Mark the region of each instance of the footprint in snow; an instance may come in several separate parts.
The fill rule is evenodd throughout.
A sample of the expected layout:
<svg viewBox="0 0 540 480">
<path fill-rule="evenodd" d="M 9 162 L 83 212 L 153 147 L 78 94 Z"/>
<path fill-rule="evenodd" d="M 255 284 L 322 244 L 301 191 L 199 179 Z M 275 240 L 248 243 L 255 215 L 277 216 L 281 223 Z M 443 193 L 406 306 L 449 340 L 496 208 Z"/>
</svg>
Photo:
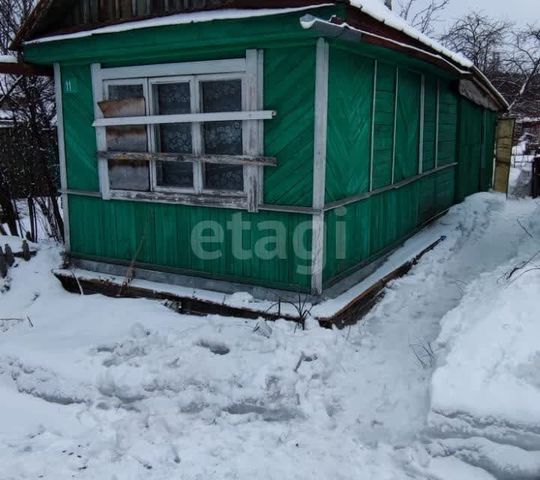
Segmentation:
<svg viewBox="0 0 540 480">
<path fill-rule="evenodd" d="M 196 344 L 199 346 L 207 349 L 214 354 L 219 355 L 224 355 L 229 354 L 230 350 L 225 344 L 218 342 L 211 341 L 205 340 L 201 340 Z"/>
</svg>

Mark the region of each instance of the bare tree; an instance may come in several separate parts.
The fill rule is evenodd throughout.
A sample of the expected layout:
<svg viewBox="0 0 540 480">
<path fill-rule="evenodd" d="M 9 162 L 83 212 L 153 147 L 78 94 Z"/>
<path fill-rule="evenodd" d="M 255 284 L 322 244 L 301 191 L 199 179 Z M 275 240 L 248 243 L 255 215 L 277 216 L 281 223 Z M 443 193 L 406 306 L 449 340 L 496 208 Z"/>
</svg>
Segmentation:
<svg viewBox="0 0 540 480">
<path fill-rule="evenodd" d="M 507 81 L 513 91 L 510 97 L 510 112 L 526 115 L 540 115 L 540 27 L 536 26 L 529 26 L 524 30 L 513 33 L 512 48 L 506 59 Z"/>
<path fill-rule="evenodd" d="M 451 49 L 461 53 L 473 61 L 478 68 L 484 72 L 498 90 L 503 94 L 510 104 L 509 113 L 518 116 L 540 116 L 540 27 L 533 25 L 519 31 L 512 23 L 495 19 L 477 12 L 473 12 L 464 16 L 448 29 L 441 39 L 444 44 Z"/>
<path fill-rule="evenodd" d="M 58 202 L 58 173 L 56 153 L 54 87 L 51 78 L 38 76 L 24 77 L 5 75 L 0 78 L 0 110 L 3 114 L 10 113 L 10 125 L 0 131 L 0 204 L 5 215 L 11 234 L 27 234 L 32 240 L 36 240 L 36 219 L 32 214 L 36 212 L 36 205 L 46 221 L 44 225 L 49 235 L 59 240 L 63 238 L 63 223 Z M 7 54 L 10 42 L 33 7 L 34 0 L 0 0 L 0 49 L 3 54 Z M 28 206 L 31 215 L 29 231 L 24 231 L 21 224 L 17 222 L 17 209 L 20 203 L 15 200 L 27 198 Z"/>
<path fill-rule="evenodd" d="M 429 35 L 433 33 L 435 26 L 444 10 L 447 7 L 451 0 L 398 0 L 396 9 L 398 14 L 412 25 L 423 33 Z"/>
<path fill-rule="evenodd" d="M 491 18 L 478 12 L 472 12 L 459 19 L 442 35 L 441 40 L 448 48 L 461 53 L 471 60 L 477 67 L 489 76 L 490 72 L 500 69 L 501 65 L 501 57 L 506 47 L 513 24 L 509 22 Z"/>
</svg>

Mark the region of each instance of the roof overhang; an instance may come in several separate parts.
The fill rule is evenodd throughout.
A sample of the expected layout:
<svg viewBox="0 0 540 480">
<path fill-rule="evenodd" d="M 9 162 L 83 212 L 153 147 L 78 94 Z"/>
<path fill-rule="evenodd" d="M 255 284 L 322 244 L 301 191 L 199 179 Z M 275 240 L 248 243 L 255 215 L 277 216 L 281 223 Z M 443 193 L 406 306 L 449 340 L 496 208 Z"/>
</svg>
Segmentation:
<svg viewBox="0 0 540 480">
<path fill-rule="evenodd" d="M 505 111 L 509 108 L 509 104 L 483 73 L 469 61 L 458 61 L 459 58 L 447 56 L 443 48 L 441 52 L 420 42 L 404 42 L 402 36 L 393 34 L 391 27 L 374 31 L 365 23 L 359 27 L 352 25 L 345 20 L 334 17 L 327 20 L 310 15 L 304 15 L 301 19 L 301 26 L 305 29 L 316 31 L 320 35 L 325 37 L 344 41 L 361 42 L 396 50 L 449 71 L 460 78 L 459 93 L 476 104 L 495 111 Z"/>
<path fill-rule="evenodd" d="M 175 16 L 179 11 L 158 15 L 148 15 L 125 18 L 121 18 L 92 25 L 84 25 L 67 29 L 60 29 L 52 27 L 51 19 L 64 15 L 67 9 L 73 6 L 75 0 L 39 0 L 36 5 L 19 30 L 10 46 L 11 50 L 20 51 L 25 42 L 46 36 L 62 35 L 127 23 L 142 21 L 160 17 Z M 348 0 L 223 0 L 223 6 L 216 8 L 215 4 L 207 0 L 199 0 L 195 7 L 181 11 L 185 14 L 214 10 L 237 9 L 257 10 L 266 9 L 311 8 L 326 4 L 332 5 L 345 2 Z M 114 0 L 106 0 L 111 2 Z"/>
<path fill-rule="evenodd" d="M 23 62 L 19 63 L 13 64 L 0 64 L 0 74 L 3 74 L 19 76 L 40 76 L 51 77 L 54 75 L 53 68 L 50 66 L 39 65 Z"/>
<path fill-rule="evenodd" d="M 345 19 L 337 18 L 324 19 L 305 15 L 300 22 L 303 28 L 316 31 L 321 36 L 352 42 L 362 42 L 394 50 L 452 72 L 457 78 L 471 80 L 460 86 L 460 93 L 471 100 L 488 108 L 499 110 L 507 110 L 509 106 L 504 98 L 485 76 L 466 58 L 447 49 L 436 41 L 429 38 L 409 25 L 397 15 L 386 8 L 382 2 L 357 0 L 224 0 L 221 8 L 216 8 L 214 3 L 208 0 L 201 0 L 198 7 L 189 12 L 149 17 L 133 17 L 91 27 L 86 26 L 62 32 L 50 27 L 55 16 L 60 15 L 73 4 L 75 0 L 40 0 L 21 28 L 12 44 L 12 49 L 21 49 L 23 43 L 49 42 L 155 26 L 170 25 L 236 18 L 231 12 L 243 10 L 244 14 L 242 18 L 290 12 L 340 4 L 345 6 Z M 41 67 L 25 64 L 7 65 L 3 68 L 0 63 L 0 73 L 47 72 Z M 209 10 L 215 11 L 215 15 L 208 15 Z M 207 12 L 204 16 L 200 12 Z"/>
</svg>

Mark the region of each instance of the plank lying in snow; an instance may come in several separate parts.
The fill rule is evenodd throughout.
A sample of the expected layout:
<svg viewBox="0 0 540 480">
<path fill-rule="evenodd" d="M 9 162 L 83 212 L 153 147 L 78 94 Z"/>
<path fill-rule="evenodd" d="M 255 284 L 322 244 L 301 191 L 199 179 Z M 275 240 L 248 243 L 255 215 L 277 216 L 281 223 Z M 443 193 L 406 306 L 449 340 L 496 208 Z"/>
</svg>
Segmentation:
<svg viewBox="0 0 540 480">
<path fill-rule="evenodd" d="M 60 269 L 53 272 L 68 291 L 80 293 L 81 287 L 84 293 L 100 293 L 115 297 L 142 297 L 169 301 L 181 313 L 202 314 L 217 314 L 245 318 L 263 318 L 269 320 L 283 319 L 297 321 L 301 320 L 298 306 L 291 303 L 256 299 L 246 292 L 227 294 L 210 290 L 197 289 L 168 284 L 164 284 L 136 278 L 127 284 L 124 277 L 78 269 Z M 444 240 L 444 227 L 439 225 L 424 230 L 409 240 L 400 248 L 390 255 L 384 264 L 372 274 L 342 294 L 330 299 L 324 299 L 315 304 L 306 304 L 303 310 L 310 311 L 310 316 L 319 321 L 322 326 L 333 326 L 342 327 L 357 322 L 377 301 L 388 282 L 407 273 L 421 257 Z"/>
</svg>

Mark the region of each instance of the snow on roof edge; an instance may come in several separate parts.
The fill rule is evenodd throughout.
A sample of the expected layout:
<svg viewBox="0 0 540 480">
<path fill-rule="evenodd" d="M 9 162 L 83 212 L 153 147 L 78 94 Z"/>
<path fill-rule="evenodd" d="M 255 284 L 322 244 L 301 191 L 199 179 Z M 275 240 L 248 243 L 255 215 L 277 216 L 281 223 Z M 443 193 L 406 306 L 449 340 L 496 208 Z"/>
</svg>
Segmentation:
<svg viewBox="0 0 540 480">
<path fill-rule="evenodd" d="M 345 22 L 337 24 L 330 21 L 323 20 L 310 15 L 306 15 L 300 19 L 301 26 L 305 29 L 309 29 L 318 23 L 324 24 L 341 29 L 347 29 L 365 35 L 385 40 L 395 45 L 408 49 L 422 53 L 445 62 L 455 70 L 461 74 L 469 73 L 469 69 L 465 70 L 462 70 L 455 65 L 445 56 L 439 53 L 432 53 L 418 47 L 391 39 L 380 35 L 359 29 Z"/>
<path fill-rule="evenodd" d="M 317 5 L 312 5 L 304 7 L 286 8 L 244 9 L 228 9 L 183 13 L 143 20 L 138 20 L 74 33 L 44 37 L 24 42 L 23 45 L 28 45 L 90 37 L 95 35 L 117 33 L 126 31 L 165 26 L 208 22 L 218 20 L 226 20 L 276 15 L 303 11 L 323 7 L 334 6 L 333 2 Z"/>
<path fill-rule="evenodd" d="M 18 61 L 16 57 L 12 55 L 0 55 L 0 64 L 11 63 L 17 63 Z"/>
<path fill-rule="evenodd" d="M 378 0 L 349 0 L 351 5 L 366 14 L 390 27 L 400 31 L 410 37 L 415 39 L 432 48 L 436 51 L 449 58 L 463 67 L 468 68 L 472 68 L 474 64 L 468 59 L 462 55 L 452 51 L 433 39 L 422 33 L 412 26 L 405 20 L 386 7 L 383 3 Z"/>
<path fill-rule="evenodd" d="M 144 20 L 140 20 L 102 27 L 90 30 L 61 35 L 49 36 L 24 42 L 24 45 L 28 45 L 88 37 L 99 34 L 116 33 L 132 30 L 164 26 L 207 22 L 217 20 L 223 20 L 267 16 L 301 11 L 335 5 L 329 2 L 325 4 L 291 8 L 241 9 L 228 9 L 177 14 Z M 448 49 L 435 40 L 420 32 L 388 8 L 379 0 L 348 0 L 351 5 L 374 19 L 411 37 L 432 48 L 465 68 L 471 68 L 474 64 L 462 55 Z"/>
</svg>

